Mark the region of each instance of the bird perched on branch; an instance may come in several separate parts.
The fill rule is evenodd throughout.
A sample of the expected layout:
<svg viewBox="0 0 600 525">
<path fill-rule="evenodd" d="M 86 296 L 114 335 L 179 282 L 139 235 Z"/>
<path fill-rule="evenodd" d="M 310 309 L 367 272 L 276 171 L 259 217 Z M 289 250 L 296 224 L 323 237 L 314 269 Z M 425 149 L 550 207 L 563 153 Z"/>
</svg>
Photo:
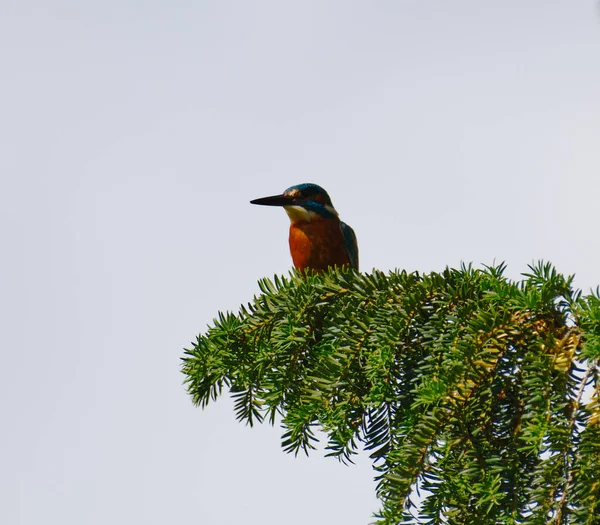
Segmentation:
<svg viewBox="0 0 600 525">
<path fill-rule="evenodd" d="M 351 227 L 341 221 L 326 191 L 318 185 L 309 183 L 303 183 L 289 188 L 279 195 L 261 198 L 250 201 L 254 205 L 283 206 L 291 221 L 289 236 L 290 250 L 294 265 L 299 270 L 311 269 L 317 271 L 322 271 L 332 266 L 341 266 L 348 265 L 358 271 L 358 248 L 355 234 Z"/>
</svg>

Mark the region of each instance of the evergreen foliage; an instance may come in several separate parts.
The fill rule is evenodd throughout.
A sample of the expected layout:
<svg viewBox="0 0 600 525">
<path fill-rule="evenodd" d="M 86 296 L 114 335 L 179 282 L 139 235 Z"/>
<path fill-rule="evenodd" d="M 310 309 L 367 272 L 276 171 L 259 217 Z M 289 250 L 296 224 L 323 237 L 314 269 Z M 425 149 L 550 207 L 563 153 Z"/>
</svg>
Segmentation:
<svg viewBox="0 0 600 525">
<path fill-rule="evenodd" d="M 228 388 L 234 398 L 237 419 L 250 423 L 282 421 L 284 451 L 296 453 L 314 448 L 316 428 L 326 433 L 328 454 L 346 462 L 363 447 L 370 453 L 377 475 L 377 493 L 383 504 L 377 522 L 384 524 L 600 524 L 600 299 L 598 293 L 584 297 L 572 288 L 572 278 L 564 278 L 550 264 L 538 264 L 518 283 L 503 277 L 504 267 L 446 269 L 443 273 L 422 274 L 401 272 L 362 274 L 334 269 L 319 275 L 292 274 L 289 278 L 262 279 L 259 283 L 262 294 L 237 314 L 221 314 L 182 359 L 185 382 L 194 403 L 204 406 Z"/>
</svg>

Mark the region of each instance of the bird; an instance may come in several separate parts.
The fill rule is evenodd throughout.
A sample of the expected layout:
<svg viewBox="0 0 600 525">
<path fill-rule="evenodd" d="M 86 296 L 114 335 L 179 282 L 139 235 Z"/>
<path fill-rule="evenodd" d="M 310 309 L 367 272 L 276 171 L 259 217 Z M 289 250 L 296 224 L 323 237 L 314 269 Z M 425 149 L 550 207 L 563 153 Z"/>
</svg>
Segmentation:
<svg viewBox="0 0 600 525">
<path fill-rule="evenodd" d="M 331 267 L 349 266 L 358 272 L 359 266 L 359 259 L 356 235 L 351 227 L 340 220 L 328 194 L 321 186 L 311 183 L 302 183 L 288 188 L 282 194 L 250 200 L 251 204 L 283 207 L 290 218 L 289 245 L 294 267 L 300 271 L 311 270 L 322 272 Z"/>
</svg>

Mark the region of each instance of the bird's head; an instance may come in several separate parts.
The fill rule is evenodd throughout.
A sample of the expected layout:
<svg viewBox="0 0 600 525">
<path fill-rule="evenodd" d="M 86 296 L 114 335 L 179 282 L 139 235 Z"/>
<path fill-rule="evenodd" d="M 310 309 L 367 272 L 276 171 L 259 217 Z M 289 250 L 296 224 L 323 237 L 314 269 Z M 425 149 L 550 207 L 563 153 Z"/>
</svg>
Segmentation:
<svg viewBox="0 0 600 525">
<path fill-rule="evenodd" d="M 257 199 L 250 201 L 252 204 L 272 206 L 283 206 L 289 217 L 292 223 L 307 222 L 321 218 L 337 218 L 338 214 L 333 206 L 330 198 L 326 191 L 321 187 L 315 184 L 309 183 L 303 183 L 291 187 L 287 189 L 281 194 Z"/>
</svg>

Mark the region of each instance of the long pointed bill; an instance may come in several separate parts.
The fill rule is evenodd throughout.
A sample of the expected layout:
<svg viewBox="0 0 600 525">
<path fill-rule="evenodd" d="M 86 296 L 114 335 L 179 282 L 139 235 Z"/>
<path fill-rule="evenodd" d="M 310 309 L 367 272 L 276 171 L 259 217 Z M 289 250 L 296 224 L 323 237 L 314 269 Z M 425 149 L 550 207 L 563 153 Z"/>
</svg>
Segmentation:
<svg viewBox="0 0 600 525">
<path fill-rule="evenodd" d="M 250 201 L 251 204 L 271 206 L 285 206 L 294 204 L 292 199 L 281 194 L 282 195 L 278 195 L 261 198 Z"/>
</svg>

